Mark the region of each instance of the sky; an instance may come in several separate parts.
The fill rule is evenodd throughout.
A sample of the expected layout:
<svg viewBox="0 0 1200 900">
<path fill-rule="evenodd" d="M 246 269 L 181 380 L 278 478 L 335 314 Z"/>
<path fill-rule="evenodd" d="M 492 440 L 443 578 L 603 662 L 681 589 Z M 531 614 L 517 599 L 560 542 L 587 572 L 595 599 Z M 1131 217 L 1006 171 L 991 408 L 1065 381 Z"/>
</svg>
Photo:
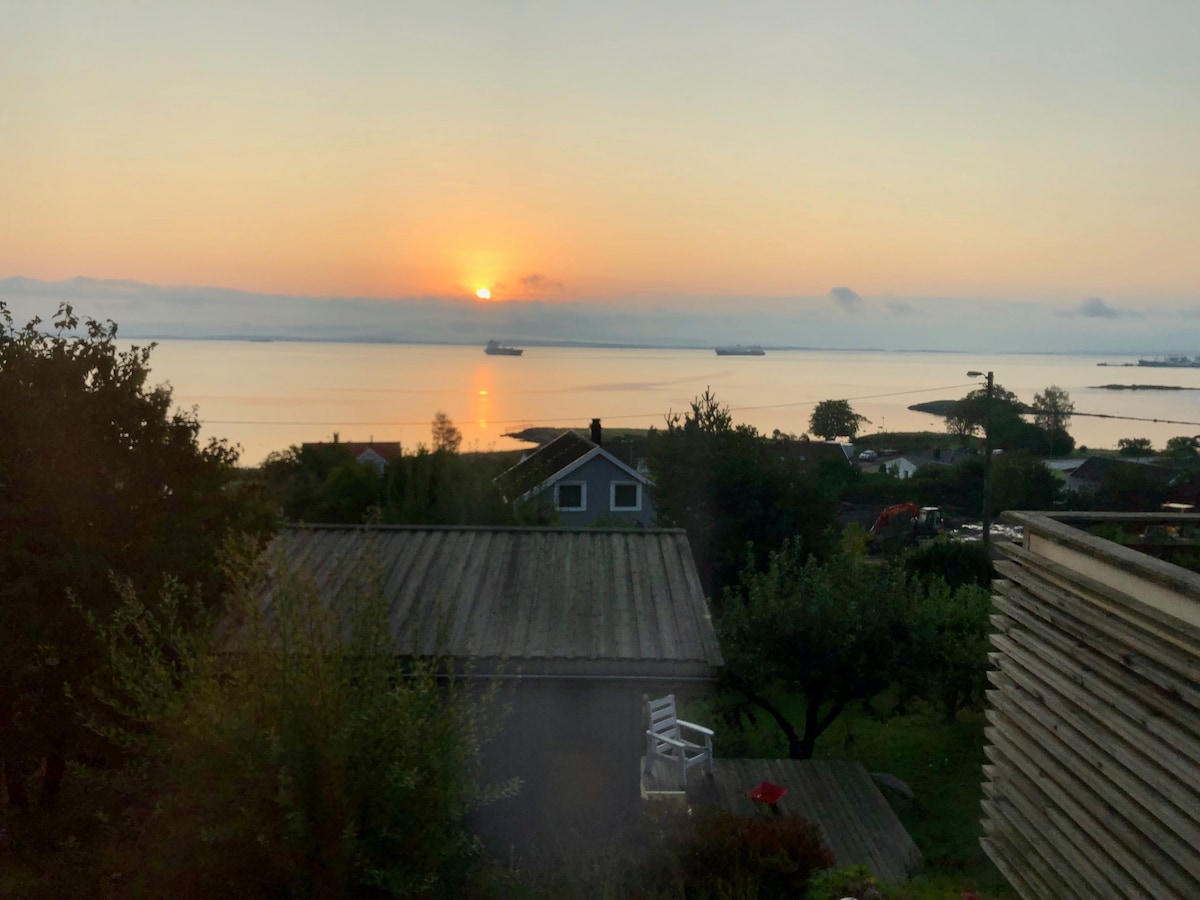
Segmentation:
<svg viewBox="0 0 1200 900">
<path fill-rule="evenodd" d="M 1200 350 L 1200 114 L 1200 3 L 1185 2 L 653 2 L 220 2 L 0 2 L 0 280 L 0 299 L 29 304 L 55 293 L 104 306 L 131 282 L 158 306 L 126 310 L 131 328 L 235 331 L 226 305 L 251 332 L 292 308 L 291 327 L 332 336 L 389 322 L 412 337 L 414 318 L 433 323 L 418 335 L 503 333 L 535 340 L 604 320 L 579 338 L 632 334 L 652 341 L 737 339 L 795 344 L 961 346 L 1003 338 L 1007 349 L 1040 348 L 1056 334 L 1066 349 Z"/>
</svg>

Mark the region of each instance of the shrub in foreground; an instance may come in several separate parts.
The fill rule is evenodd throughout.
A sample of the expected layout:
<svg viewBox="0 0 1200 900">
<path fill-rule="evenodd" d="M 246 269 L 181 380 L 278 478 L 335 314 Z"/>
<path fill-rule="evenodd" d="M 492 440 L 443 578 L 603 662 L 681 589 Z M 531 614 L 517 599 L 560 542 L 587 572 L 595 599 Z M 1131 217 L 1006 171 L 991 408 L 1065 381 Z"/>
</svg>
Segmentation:
<svg viewBox="0 0 1200 900">
<path fill-rule="evenodd" d="M 336 602 L 327 602 L 309 581 L 278 561 L 264 569 L 240 566 L 228 608 L 206 628 L 182 627 L 187 598 L 173 587 L 151 608 L 129 592 L 113 620 L 97 626 L 110 655 L 112 681 L 95 687 L 112 712 L 109 721 L 92 723 L 126 748 L 141 774 L 141 808 L 114 851 L 112 865 L 141 896 L 360 897 L 460 896 L 479 850 L 465 823 L 467 811 L 490 796 L 477 784 L 480 746 L 493 725 L 494 705 L 455 688 L 432 662 L 398 663 L 385 608 L 370 561 L 348 572 Z"/>
<path fill-rule="evenodd" d="M 634 897 L 652 900 L 753 900 L 760 898 L 803 898 L 813 876 L 835 863 L 816 826 L 797 816 L 745 816 L 709 809 L 688 811 L 668 803 L 649 802 L 619 842 L 557 858 L 523 873 L 524 897 L 606 898 Z"/>
</svg>

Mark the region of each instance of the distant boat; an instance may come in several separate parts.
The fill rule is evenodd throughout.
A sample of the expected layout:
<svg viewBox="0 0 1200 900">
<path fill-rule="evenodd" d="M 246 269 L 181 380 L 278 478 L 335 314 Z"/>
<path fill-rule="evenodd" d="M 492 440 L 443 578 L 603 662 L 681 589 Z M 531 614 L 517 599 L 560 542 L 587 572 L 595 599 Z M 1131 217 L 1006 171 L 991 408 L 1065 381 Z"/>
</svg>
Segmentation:
<svg viewBox="0 0 1200 900">
<path fill-rule="evenodd" d="M 485 353 L 489 355 L 512 356 L 520 356 L 524 353 L 523 349 L 503 346 L 494 340 L 489 340 L 485 348 Z"/>
<path fill-rule="evenodd" d="M 748 346 L 739 345 L 735 346 L 727 346 L 714 348 L 717 356 L 765 356 L 765 351 L 760 345 L 750 345 Z"/>
<path fill-rule="evenodd" d="M 1200 356 L 1192 357 L 1182 354 L 1169 354 L 1155 359 L 1139 359 L 1136 365 L 1144 367 L 1177 368 L 1200 368 Z"/>
</svg>

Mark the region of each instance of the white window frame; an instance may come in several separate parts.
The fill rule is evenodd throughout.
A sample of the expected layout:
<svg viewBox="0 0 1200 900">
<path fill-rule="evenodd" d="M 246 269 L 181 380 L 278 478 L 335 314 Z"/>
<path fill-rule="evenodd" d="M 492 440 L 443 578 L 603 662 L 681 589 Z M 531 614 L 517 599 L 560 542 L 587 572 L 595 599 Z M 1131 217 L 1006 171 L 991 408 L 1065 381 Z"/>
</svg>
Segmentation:
<svg viewBox="0 0 1200 900">
<path fill-rule="evenodd" d="M 586 511 L 587 507 L 587 485 L 586 481 L 562 481 L 554 484 L 553 489 L 553 493 L 554 507 L 556 511 L 567 512 L 579 512 Z M 580 486 L 580 506 L 561 506 L 559 500 L 559 489 L 565 486 Z"/>
<path fill-rule="evenodd" d="M 643 497 L 642 483 L 635 481 L 612 481 L 610 484 L 610 511 L 617 512 L 638 512 L 642 511 Z M 617 506 L 615 500 L 617 486 L 633 486 L 636 490 L 637 501 L 635 505 L 631 506 Z"/>
</svg>

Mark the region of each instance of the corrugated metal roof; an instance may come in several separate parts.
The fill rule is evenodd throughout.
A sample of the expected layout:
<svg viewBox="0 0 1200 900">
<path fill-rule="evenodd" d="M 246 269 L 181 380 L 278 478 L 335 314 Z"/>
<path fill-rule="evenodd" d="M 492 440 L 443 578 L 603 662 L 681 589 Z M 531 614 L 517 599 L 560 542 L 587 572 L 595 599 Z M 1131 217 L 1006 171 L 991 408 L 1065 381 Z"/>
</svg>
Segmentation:
<svg viewBox="0 0 1200 900">
<path fill-rule="evenodd" d="M 351 571 L 368 564 L 378 569 L 399 653 L 406 655 L 442 655 L 479 661 L 511 660 L 522 674 L 670 677 L 711 677 L 723 661 L 684 530 L 526 528 L 293 526 L 284 529 L 272 545 L 290 567 L 300 567 L 315 579 L 322 593 L 335 599 Z"/>
</svg>

